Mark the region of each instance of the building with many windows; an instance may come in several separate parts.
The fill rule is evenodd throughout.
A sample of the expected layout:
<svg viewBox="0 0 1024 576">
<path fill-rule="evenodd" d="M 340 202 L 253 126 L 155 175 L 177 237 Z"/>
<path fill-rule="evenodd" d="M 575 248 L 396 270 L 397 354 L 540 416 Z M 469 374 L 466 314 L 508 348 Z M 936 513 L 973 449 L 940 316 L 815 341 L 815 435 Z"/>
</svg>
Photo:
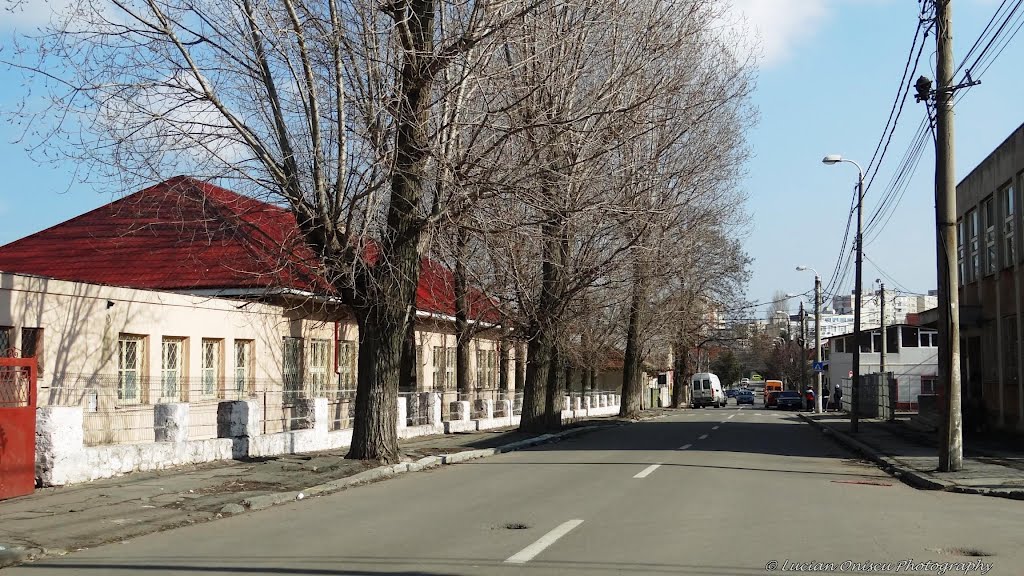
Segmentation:
<svg viewBox="0 0 1024 576">
<path fill-rule="evenodd" d="M 959 277 L 962 391 L 966 410 L 983 409 L 990 424 L 1002 429 L 1024 431 L 1024 346 L 1020 337 L 1024 329 L 1024 254 L 1021 250 L 1021 190 L 1024 185 L 1024 125 L 1021 125 L 957 185 L 957 261 Z"/>
</svg>

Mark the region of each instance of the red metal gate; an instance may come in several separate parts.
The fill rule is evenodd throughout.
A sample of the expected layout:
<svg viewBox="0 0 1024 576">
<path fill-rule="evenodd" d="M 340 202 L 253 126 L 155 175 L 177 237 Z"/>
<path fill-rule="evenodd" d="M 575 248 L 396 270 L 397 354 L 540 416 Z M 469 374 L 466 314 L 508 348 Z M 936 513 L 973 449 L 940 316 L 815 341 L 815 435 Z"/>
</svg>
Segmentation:
<svg viewBox="0 0 1024 576">
<path fill-rule="evenodd" d="M 35 486 L 35 440 L 36 418 L 36 360 L 32 358 L 0 358 L 0 500 L 33 493 Z"/>
</svg>

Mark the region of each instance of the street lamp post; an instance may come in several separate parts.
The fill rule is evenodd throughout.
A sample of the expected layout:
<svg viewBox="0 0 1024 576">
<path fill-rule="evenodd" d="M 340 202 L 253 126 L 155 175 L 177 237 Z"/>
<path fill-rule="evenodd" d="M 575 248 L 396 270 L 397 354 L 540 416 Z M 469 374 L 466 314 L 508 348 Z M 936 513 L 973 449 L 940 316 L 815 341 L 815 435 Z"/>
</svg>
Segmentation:
<svg viewBox="0 0 1024 576">
<path fill-rule="evenodd" d="M 856 433 L 859 428 L 858 412 L 859 408 L 860 349 L 861 324 L 862 280 L 862 262 L 863 250 L 862 223 L 864 184 L 863 170 L 857 162 L 843 157 L 837 154 L 826 155 L 821 161 L 826 164 L 832 165 L 844 162 L 853 164 L 858 171 L 857 210 L 856 246 L 855 261 L 855 294 L 854 327 L 853 378 L 851 384 L 851 432 Z"/>
<path fill-rule="evenodd" d="M 820 366 L 822 360 L 821 347 L 821 278 L 817 271 L 813 268 L 801 265 L 796 267 L 796 271 L 803 271 L 810 270 L 814 272 L 815 276 L 815 303 L 814 307 L 815 321 L 815 363 Z M 816 370 L 815 375 L 815 413 L 822 414 L 822 373 Z"/>
</svg>

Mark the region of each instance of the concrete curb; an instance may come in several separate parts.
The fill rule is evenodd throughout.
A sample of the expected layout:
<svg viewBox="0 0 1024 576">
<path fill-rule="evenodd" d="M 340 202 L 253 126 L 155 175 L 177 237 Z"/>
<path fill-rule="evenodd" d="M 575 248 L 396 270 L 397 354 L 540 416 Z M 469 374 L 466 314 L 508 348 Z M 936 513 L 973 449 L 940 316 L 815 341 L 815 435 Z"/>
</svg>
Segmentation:
<svg viewBox="0 0 1024 576">
<path fill-rule="evenodd" d="M 836 430 L 829 426 L 800 413 L 801 418 L 834 438 L 840 443 L 870 459 L 892 476 L 918 489 L 959 492 L 967 490 L 975 491 L 963 493 L 986 493 L 976 489 L 968 489 L 958 486 L 954 483 L 929 477 L 928 475 L 912 469 L 889 456 L 882 454 L 874 448 L 842 432 Z"/>
<path fill-rule="evenodd" d="M 309 487 L 300 491 L 287 491 L 250 497 L 242 501 L 241 505 L 247 510 L 261 510 L 277 505 L 301 500 L 307 497 L 326 495 L 357 485 L 385 479 L 402 473 L 419 471 L 515 451 L 581 435 L 597 429 L 614 427 L 614 424 L 578 427 L 552 434 L 545 434 L 493 448 L 470 450 L 434 456 L 428 456 L 414 462 L 383 466 L 370 469 L 348 477 Z"/>
</svg>

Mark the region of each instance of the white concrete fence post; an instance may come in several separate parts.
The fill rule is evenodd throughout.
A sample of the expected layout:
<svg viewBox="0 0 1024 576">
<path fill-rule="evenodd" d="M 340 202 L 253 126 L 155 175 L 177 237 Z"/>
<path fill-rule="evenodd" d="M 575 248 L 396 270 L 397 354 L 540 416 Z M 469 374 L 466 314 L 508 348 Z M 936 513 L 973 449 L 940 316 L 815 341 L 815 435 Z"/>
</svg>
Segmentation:
<svg viewBox="0 0 1024 576">
<path fill-rule="evenodd" d="M 442 426 L 442 394 L 433 392 L 421 393 L 422 402 L 425 406 L 428 416 L 428 425 L 435 426 Z"/>
<path fill-rule="evenodd" d="M 35 471 L 37 481 L 44 486 L 60 486 L 76 481 L 83 475 L 82 468 L 89 466 L 84 454 L 83 408 L 79 407 L 68 407 L 48 406 L 37 408 Z"/>
<path fill-rule="evenodd" d="M 480 415 L 479 419 L 486 420 L 494 419 L 494 401 L 491 399 L 476 399 L 474 402 L 476 412 Z"/>
<path fill-rule="evenodd" d="M 499 400 L 495 403 L 494 412 L 494 417 L 510 417 L 512 414 L 511 405 L 511 401 L 507 400 Z"/>
<path fill-rule="evenodd" d="M 187 442 L 189 434 L 189 403 L 163 403 L 154 405 L 154 433 L 156 442 Z"/>
<path fill-rule="evenodd" d="M 470 403 L 467 401 L 454 401 L 450 403 L 450 421 L 470 421 Z"/>
<path fill-rule="evenodd" d="M 243 400 L 241 401 L 223 401 L 218 403 L 217 418 L 217 438 L 239 438 L 256 436 L 260 434 L 260 408 L 257 400 Z"/>
<path fill-rule="evenodd" d="M 399 396 L 397 399 L 397 410 L 398 414 L 397 419 L 397 428 L 400 430 L 407 427 L 408 417 L 408 411 L 407 407 L 408 397 L 404 396 Z"/>
</svg>

